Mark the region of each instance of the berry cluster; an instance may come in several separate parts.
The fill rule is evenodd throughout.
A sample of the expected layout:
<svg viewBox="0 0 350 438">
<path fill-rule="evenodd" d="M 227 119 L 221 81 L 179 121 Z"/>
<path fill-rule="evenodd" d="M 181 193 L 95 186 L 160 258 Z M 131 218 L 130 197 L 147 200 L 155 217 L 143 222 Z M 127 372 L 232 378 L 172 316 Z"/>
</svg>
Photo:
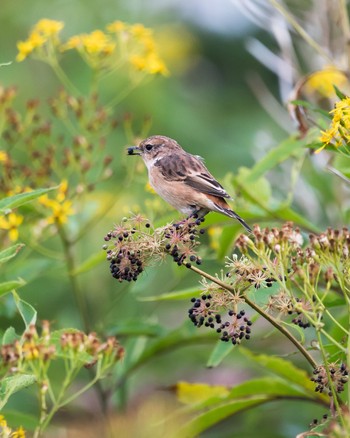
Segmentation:
<svg viewBox="0 0 350 438">
<path fill-rule="evenodd" d="M 231 341 L 233 345 L 240 344 L 243 338 L 249 340 L 250 338 L 252 321 L 249 320 L 245 315 L 245 311 L 241 310 L 238 314 L 231 310 L 228 312 L 229 320 L 225 322 L 222 322 L 217 331 L 218 333 L 222 333 L 221 340 L 225 342 Z"/>
<path fill-rule="evenodd" d="M 250 340 L 251 328 L 252 323 L 245 315 L 244 309 L 237 313 L 232 310 L 228 311 L 228 320 L 224 321 L 223 322 L 221 314 L 217 311 L 215 303 L 211 300 L 214 298 L 210 294 L 206 295 L 204 294 L 199 298 L 192 298 L 191 301 L 193 305 L 188 312 L 189 317 L 195 326 L 200 327 L 203 325 L 210 328 L 214 329 L 216 328 L 217 333 L 221 334 L 221 340 L 225 342 L 231 341 L 232 345 L 240 344 L 243 339 Z"/>
<path fill-rule="evenodd" d="M 328 391 L 328 395 L 332 397 L 331 385 L 334 385 L 335 389 L 337 393 L 341 393 L 344 389 L 344 385 L 348 382 L 348 371 L 346 366 L 343 362 L 340 366 L 334 363 L 329 365 L 329 374 L 331 379 L 331 383 L 328 378 L 326 367 L 322 365 L 315 368 L 313 372 L 314 376 L 310 380 L 316 383 L 315 391 L 322 393 L 326 390 Z"/>
<path fill-rule="evenodd" d="M 116 229 L 108 233 L 103 239 L 108 243 L 112 238 L 114 241 L 114 248 L 109 250 L 107 244 L 103 247 L 107 252 L 107 258 L 110 262 L 110 271 L 113 277 L 120 281 L 136 281 L 139 274 L 143 272 L 143 262 L 141 249 L 137 249 L 137 239 L 133 238 L 137 231 L 135 227 L 130 228 L 124 227 L 116 227 Z M 148 228 L 151 226 L 147 222 L 144 227 Z"/>
<path fill-rule="evenodd" d="M 166 252 L 171 255 L 173 259 L 179 266 L 184 265 L 189 269 L 191 266 L 191 262 L 200 265 L 202 262 L 201 258 L 196 255 L 195 248 L 198 244 L 196 239 L 198 236 L 198 231 L 196 227 L 200 225 L 204 222 L 204 218 L 199 218 L 196 216 L 188 218 L 177 224 L 173 224 L 166 228 L 164 236 L 167 241 L 165 248 Z M 205 230 L 203 228 L 199 230 L 199 234 L 204 234 Z"/>
<path fill-rule="evenodd" d="M 297 316 L 292 319 L 292 323 L 299 326 L 301 328 L 305 329 L 310 327 L 311 326 L 310 322 L 306 319 L 305 314 L 311 310 L 311 307 L 309 302 L 299 298 L 296 298 L 297 306 L 294 310 Z M 290 314 L 294 313 L 291 309 Z M 298 310 L 299 306 L 302 310 Z"/>
</svg>

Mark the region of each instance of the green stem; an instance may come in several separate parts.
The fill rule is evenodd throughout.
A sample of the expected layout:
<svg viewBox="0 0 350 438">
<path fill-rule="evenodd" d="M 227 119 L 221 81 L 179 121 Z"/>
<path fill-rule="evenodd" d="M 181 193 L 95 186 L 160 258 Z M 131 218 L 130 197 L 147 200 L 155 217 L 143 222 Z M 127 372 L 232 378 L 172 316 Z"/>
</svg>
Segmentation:
<svg viewBox="0 0 350 438">
<path fill-rule="evenodd" d="M 263 309 L 258 306 L 245 295 L 244 298 L 245 302 L 264 318 L 268 321 L 278 330 L 290 340 L 305 358 L 314 369 L 317 365 L 312 356 L 308 352 L 293 335 L 274 318 L 270 315 L 266 313 Z M 215 277 L 210 275 L 194 266 L 191 266 L 190 269 L 200 275 L 217 284 L 221 287 L 231 292 L 235 292 L 234 288 Z"/>
<path fill-rule="evenodd" d="M 311 47 L 320 55 L 327 60 L 328 63 L 333 64 L 333 60 L 329 56 L 325 50 L 302 28 L 290 12 L 286 9 L 276 0 L 268 0 L 269 2 L 284 18 L 307 44 Z"/>
<path fill-rule="evenodd" d="M 340 6 L 339 4 L 339 9 L 340 11 L 339 16 L 341 21 L 341 25 L 343 33 L 343 37 L 345 45 L 344 49 L 343 50 L 347 55 L 347 69 L 345 70 L 349 71 L 350 69 L 350 29 L 349 16 L 347 6 L 347 0 L 339 0 Z"/>
<path fill-rule="evenodd" d="M 79 312 L 81 318 L 83 323 L 84 329 L 87 332 L 91 331 L 91 327 L 89 314 L 88 309 L 87 302 L 80 289 L 78 285 L 77 279 L 74 274 L 75 266 L 75 260 L 73 252 L 73 247 L 67 236 L 64 228 L 61 224 L 57 224 L 58 233 L 61 239 L 64 251 L 66 265 L 69 279 L 76 302 Z"/>
<path fill-rule="evenodd" d="M 326 354 L 324 350 L 320 331 L 316 329 L 317 338 L 323 361 L 326 372 L 330 390 L 331 390 L 335 406 L 337 412 L 341 422 L 344 428 L 345 431 L 346 427 L 340 406 L 338 398 L 338 394 L 336 393 L 329 369 L 327 358 Z"/>
</svg>

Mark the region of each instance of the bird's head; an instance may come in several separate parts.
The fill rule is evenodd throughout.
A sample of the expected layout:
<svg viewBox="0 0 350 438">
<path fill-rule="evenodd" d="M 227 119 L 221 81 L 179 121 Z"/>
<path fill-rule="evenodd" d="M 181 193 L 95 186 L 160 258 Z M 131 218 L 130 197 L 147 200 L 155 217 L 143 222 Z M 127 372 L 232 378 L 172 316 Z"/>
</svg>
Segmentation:
<svg viewBox="0 0 350 438">
<path fill-rule="evenodd" d="M 161 158 L 165 155 L 167 155 L 172 152 L 181 149 L 178 143 L 174 140 L 165 136 L 155 135 L 148 138 L 144 140 L 137 146 L 132 146 L 127 149 L 129 155 L 140 155 L 146 163 Z"/>
</svg>

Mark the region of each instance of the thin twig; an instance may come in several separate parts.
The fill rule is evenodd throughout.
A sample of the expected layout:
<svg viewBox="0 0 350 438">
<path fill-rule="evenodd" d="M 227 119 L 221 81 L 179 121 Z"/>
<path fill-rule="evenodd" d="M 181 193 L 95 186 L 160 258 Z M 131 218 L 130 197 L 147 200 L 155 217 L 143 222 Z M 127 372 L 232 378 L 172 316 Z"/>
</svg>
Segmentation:
<svg viewBox="0 0 350 438">
<path fill-rule="evenodd" d="M 244 296 L 245 302 L 264 318 L 268 321 L 284 335 L 289 339 L 306 359 L 314 369 L 318 366 L 312 357 L 308 352 L 293 335 L 274 318 L 253 302 L 245 295 Z M 191 266 L 190 269 L 200 275 L 217 284 L 221 287 L 231 292 L 235 292 L 234 288 L 215 277 L 210 275 L 205 272 L 194 266 Z"/>
</svg>

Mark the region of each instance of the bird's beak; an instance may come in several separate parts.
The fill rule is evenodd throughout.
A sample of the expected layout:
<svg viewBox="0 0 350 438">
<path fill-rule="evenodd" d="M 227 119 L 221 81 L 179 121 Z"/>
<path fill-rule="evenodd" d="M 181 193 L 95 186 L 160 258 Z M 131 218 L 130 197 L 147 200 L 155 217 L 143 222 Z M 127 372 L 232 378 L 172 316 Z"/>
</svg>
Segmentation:
<svg viewBox="0 0 350 438">
<path fill-rule="evenodd" d="M 128 155 L 141 155 L 141 149 L 137 146 L 131 146 L 133 147 L 129 147 L 127 150 Z"/>
</svg>

